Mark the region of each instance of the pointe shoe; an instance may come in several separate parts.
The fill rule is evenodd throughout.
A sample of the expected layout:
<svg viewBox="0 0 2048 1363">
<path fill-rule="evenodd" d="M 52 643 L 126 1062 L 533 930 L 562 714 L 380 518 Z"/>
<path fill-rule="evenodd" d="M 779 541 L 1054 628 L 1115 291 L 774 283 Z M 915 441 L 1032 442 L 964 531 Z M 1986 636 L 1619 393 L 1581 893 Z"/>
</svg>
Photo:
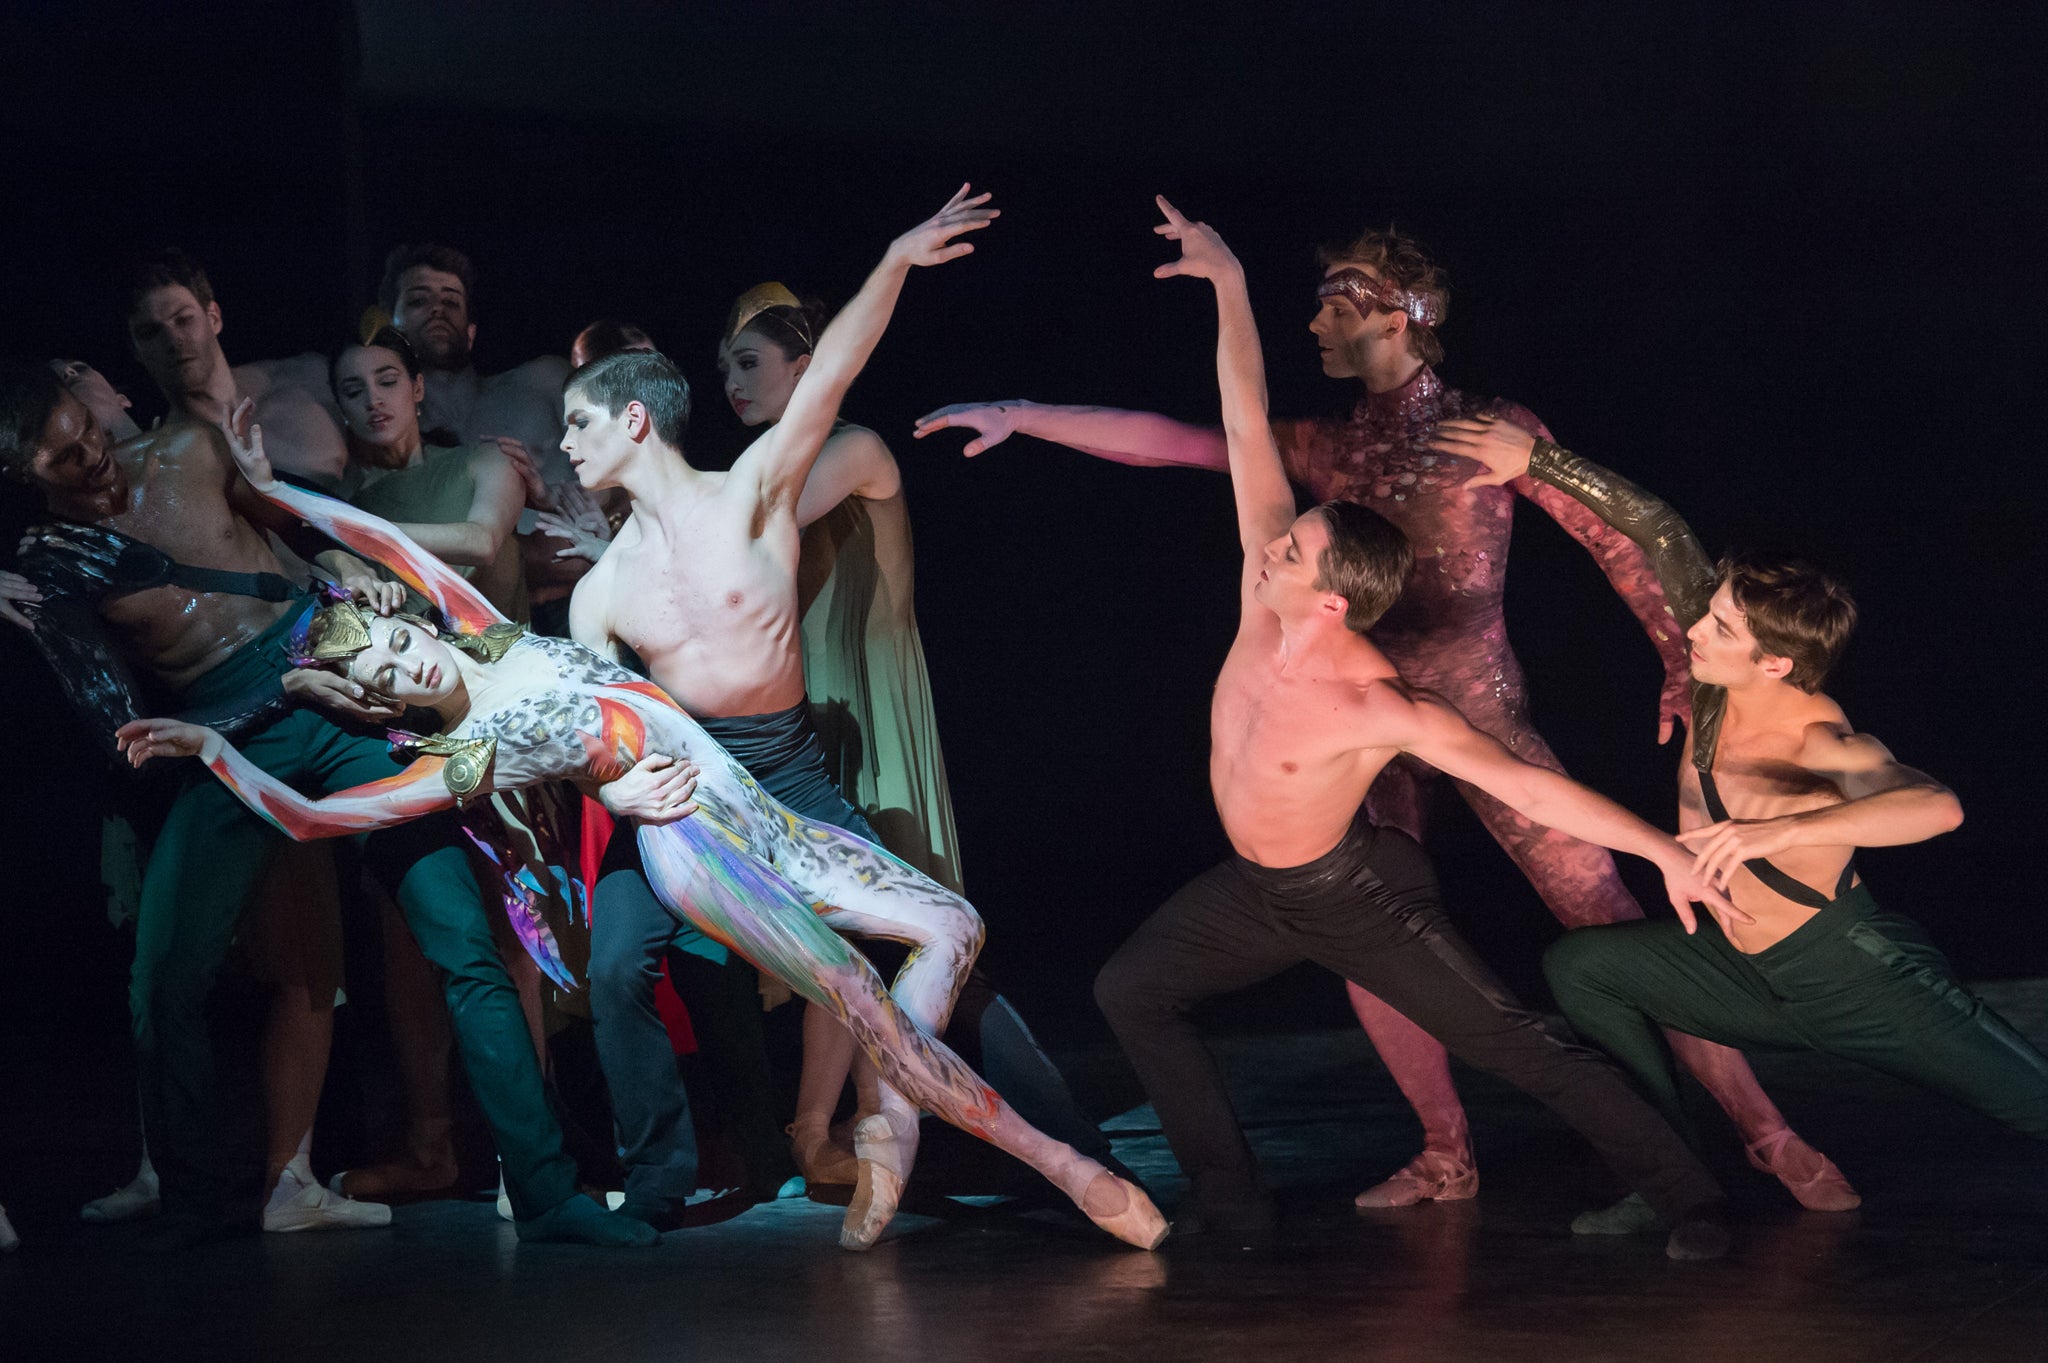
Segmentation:
<svg viewBox="0 0 2048 1363">
<path fill-rule="evenodd" d="M 1168 1222 L 1142 1190 L 1104 1169 L 1091 1182 L 1077 1205 L 1094 1224 L 1126 1243 L 1145 1250 L 1155 1250 L 1167 1237 L 1171 1229 Z M 1117 1210 L 1097 1210 L 1113 1205 Z"/>
<path fill-rule="evenodd" d="M 785 1128 L 791 1142 L 791 1153 L 799 1172 L 809 1185 L 853 1185 L 858 1179 L 858 1163 L 855 1154 L 833 1139 L 828 1127 L 800 1122 Z"/>
<path fill-rule="evenodd" d="M 859 1121 L 854 1130 L 857 1171 L 856 1185 L 841 1228 L 840 1245 L 847 1250 L 862 1252 L 873 1246 L 895 1215 L 916 1146 L 915 1127 L 907 1139 L 897 1132 L 885 1114 L 877 1114 Z"/>
<path fill-rule="evenodd" d="M 393 1216 L 390 1207 L 380 1203 L 358 1201 L 335 1193 L 315 1183 L 301 1185 L 297 1193 L 282 1201 L 274 1201 L 263 1209 L 262 1224 L 264 1232 L 277 1233 L 322 1230 L 378 1228 L 390 1225 Z"/>
<path fill-rule="evenodd" d="M 1467 1161 L 1443 1152 L 1426 1149 L 1405 1167 L 1383 1182 L 1357 1195 L 1353 1204 L 1360 1208 L 1390 1208 L 1411 1206 L 1425 1200 L 1458 1201 L 1476 1197 L 1478 1182 L 1476 1169 Z"/>
<path fill-rule="evenodd" d="M 155 1216 L 160 1209 L 158 1180 L 153 1176 L 139 1176 L 123 1187 L 107 1195 L 89 1202 L 80 1209 L 81 1220 L 94 1224 L 111 1224 Z"/>
<path fill-rule="evenodd" d="M 1753 1167 L 1777 1177 L 1800 1204 L 1808 1210 L 1831 1212 L 1850 1211 L 1860 1206 L 1861 1199 L 1835 1164 L 1796 1135 L 1788 1126 L 1746 1146 L 1747 1156 Z M 1819 1166 L 1810 1176 L 1800 1176 L 1788 1171 L 1787 1166 L 1795 1161 L 1803 1165 L 1808 1161 L 1797 1158 L 1803 1153 Z"/>
</svg>

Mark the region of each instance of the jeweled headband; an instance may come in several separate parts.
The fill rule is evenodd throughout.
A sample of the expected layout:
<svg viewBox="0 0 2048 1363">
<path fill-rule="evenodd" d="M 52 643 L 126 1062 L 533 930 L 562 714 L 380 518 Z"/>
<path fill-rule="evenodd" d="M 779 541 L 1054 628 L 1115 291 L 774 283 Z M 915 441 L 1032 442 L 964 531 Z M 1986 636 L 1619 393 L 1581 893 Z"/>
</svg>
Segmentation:
<svg viewBox="0 0 2048 1363">
<path fill-rule="evenodd" d="M 347 592 L 331 584 L 319 583 L 320 593 L 325 599 L 322 604 L 307 612 L 293 630 L 287 645 L 288 658 L 295 667 L 316 667 L 324 663 L 347 660 L 370 646 L 369 622 L 375 614 L 357 606 Z M 320 642 L 314 646 L 309 639 L 316 621 L 324 623 Z"/>
<path fill-rule="evenodd" d="M 1352 305 L 1362 318 L 1375 309 L 1403 312 L 1419 325 L 1434 326 L 1442 319 L 1442 309 L 1436 299 L 1404 290 L 1355 268 L 1347 268 L 1331 274 L 1322 280 L 1317 290 L 1316 297 L 1342 297 Z"/>
<path fill-rule="evenodd" d="M 808 351 L 815 349 L 815 338 L 811 333 L 810 323 L 803 313 L 801 300 L 783 284 L 772 281 L 758 285 L 742 294 L 733 306 L 723 334 L 722 345 L 728 345 L 757 317 L 771 308 L 787 308 L 792 310 L 790 315 L 778 315 L 775 320 L 783 322 Z"/>
</svg>

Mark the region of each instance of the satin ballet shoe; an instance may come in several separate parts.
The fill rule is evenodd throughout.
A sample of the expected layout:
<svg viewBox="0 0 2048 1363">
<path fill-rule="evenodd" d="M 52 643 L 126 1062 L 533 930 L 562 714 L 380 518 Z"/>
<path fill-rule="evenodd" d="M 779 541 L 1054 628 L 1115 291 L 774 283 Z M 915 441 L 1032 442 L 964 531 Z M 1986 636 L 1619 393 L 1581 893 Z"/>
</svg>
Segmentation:
<svg viewBox="0 0 2048 1363">
<path fill-rule="evenodd" d="M 1390 1208 L 1412 1206 L 1426 1200 L 1455 1201 L 1476 1197 L 1478 1182 L 1476 1168 L 1457 1157 L 1438 1151 L 1425 1149 L 1421 1154 L 1387 1180 L 1357 1195 L 1353 1204 L 1360 1208 Z"/>
<path fill-rule="evenodd" d="M 287 1195 L 274 1198 L 262 1211 L 262 1229 L 269 1233 L 286 1233 L 316 1230 L 368 1229 L 390 1226 L 392 1219 L 392 1208 L 381 1203 L 361 1201 L 337 1194 L 315 1183 L 298 1182 L 294 1176 L 294 1188 L 279 1188 Z"/>
<path fill-rule="evenodd" d="M 853 1130 L 858 1174 L 839 1237 L 842 1248 L 858 1252 L 868 1250 L 880 1237 L 896 1213 L 916 1146 L 916 1134 L 914 1126 L 907 1138 L 896 1130 L 886 1115 L 877 1114 L 861 1120 Z"/>
<path fill-rule="evenodd" d="M 1142 1190 L 1104 1169 L 1091 1181 L 1077 1206 L 1094 1224 L 1126 1243 L 1144 1250 L 1155 1250 L 1167 1237 L 1171 1229 L 1168 1222 Z"/>
<path fill-rule="evenodd" d="M 1860 1207 L 1861 1199 L 1835 1164 L 1796 1135 L 1788 1126 L 1746 1146 L 1747 1156 L 1753 1167 L 1776 1177 L 1805 1209 L 1839 1213 Z M 1794 1162 L 1808 1163 L 1798 1157 L 1804 1154 L 1819 1165 L 1812 1175 L 1800 1176 L 1787 1171 L 1786 1166 Z"/>
</svg>

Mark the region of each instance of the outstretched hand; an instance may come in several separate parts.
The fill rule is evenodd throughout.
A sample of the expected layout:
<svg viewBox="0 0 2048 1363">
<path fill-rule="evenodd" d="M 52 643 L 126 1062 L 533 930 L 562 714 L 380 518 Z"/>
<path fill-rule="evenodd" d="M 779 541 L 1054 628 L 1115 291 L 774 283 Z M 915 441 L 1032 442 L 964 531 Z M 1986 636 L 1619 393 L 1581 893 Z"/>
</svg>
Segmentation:
<svg viewBox="0 0 2048 1363">
<path fill-rule="evenodd" d="M 921 439 L 936 431 L 957 426 L 973 430 L 977 437 L 968 442 L 961 452 L 971 458 L 1001 443 L 1018 431 L 1019 409 L 1029 405 L 1021 399 L 1002 403 L 958 404 L 943 407 L 918 418 L 913 434 L 914 438 Z"/>
<path fill-rule="evenodd" d="M 1181 244 L 1181 259 L 1155 267 L 1154 277 L 1162 279 L 1179 276 L 1214 280 L 1241 271 L 1241 264 L 1216 231 L 1205 223 L 1190 221 L 1163 197 L 1155 195 L 1155 201 L 1167 221 L 1153 228 L 1156 234 Z"/>
<path fill-rule="evenodd" d="M 936 214 L 896 239 L 889 248 L 888 257 L 909 266 L 932 266 L 972 253 L 974 248 L 971 243 L 953 241 L 957 235 L 986 228 L 1001 212 L 984 206 L 992 196 L 986 192 L 970 197 L 971 185 L 963 184 Z"/>
<path fill-rule="evenodd" d="M 526 505 L 538 511 L 556 509 L 557 504 L 552 491 L 543 481 L 534 457 L 524 442 L 514 437 L 485 435 L 478 438 L 478 443 L 495 445 L 513 468 L 522 483 Z"/>
<path fill-rule="evenodd" d="M 536 517 L 536 528 L 542 534 L 567 541 L 566 546 L 555 549 L 555 559 L 580 558 L 594 564 L 603 556 L 610 544 L 609 527 L 600 519 L 598 523 L 604 533 L 595 533 L 583 519 L 574 519 L 548 512 L 539 512 Z"/>
<path fill-rule="evenodd" d="M 210 756 L 209 741 L 216 750 L 221 740 L 217 732 L 209 728 L 173 719 L 160 718 L 132 720 L 115 731 L 117 747 L 137 769 L 154 757 Z"/>
<path fill-rule="evenodd" d="M 1759 820 L 1727 820 L 1678 833 L 1678 841 L 1695 854 L 1694 872 L 1710 885 L 1728 886 L 1737 870 L 1748 860 L 1767 859 L 1796 845 L 1796 826 L 1792 818 L 1772 818 Z"/>
<path fill-rule="evenodd" d="M 1701 875 L 1680 847 L 1676 856 L 1659 861 L 1670 902 L 1687 934 L 1697 931 L 1697 920 L 1692 908 L 1693 903 L 1704 904 L 1725 929 L 1730 923 L 1753 923 L 1753 919 L 1737 907 L 1722 889 L 1716 888 L 1709 878 Z"/>
<path fill-rule="evenodd" d="M 266 491 L 276 485 L 276 478 L 265 450 L 260 426 L 254 423 L 255 404 L 252 399 L 245 398 L 233 408 L 228 417 L 219 427 L 225 437 L 234 460 L 248 482 L 259 491 Z"/>
<path fill-rule="evenodd" d="M 1490 415 L 1447 420 L 1436 426 L 1427 447 L 1444 454 L 1462 457 L 1482 465 L 1484 471 L 1467 479 L 1463 486 L 1467 488 L 1499 486 L 1523 476 L 1527 473 L 1536 437 L 1534 433 L 1512 422 Z"/>
</svg>

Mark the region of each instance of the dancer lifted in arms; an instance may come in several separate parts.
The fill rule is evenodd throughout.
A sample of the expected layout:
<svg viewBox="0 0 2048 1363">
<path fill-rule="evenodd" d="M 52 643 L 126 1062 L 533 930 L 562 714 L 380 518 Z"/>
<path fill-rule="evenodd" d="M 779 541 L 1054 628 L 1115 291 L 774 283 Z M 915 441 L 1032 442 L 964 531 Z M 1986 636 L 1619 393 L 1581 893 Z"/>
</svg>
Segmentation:
<svg viewBox="0 0 2048 1363">
<path fill-rule="evenodd" d="M 1618 1058 L 1682 1130 L 1686 1119 L 1659 1026 L 1739 1047 L 1809 1048 L 1855 1060 L 1967 1104 L 2026 1134 L 2048 1139 L 2048 1060 L 1961 983 L 1917 923 L 1879 907 L 1853 867 L 1856 848 L 1916 843 L 1955 829 L 1963 815 L 1955 794 L 1855 729 L 1820 687 L 1848 642 L 1857 612 L 1844 586 L 1812 565 L 1779 555 L 1747 554 L 1710 562 L 1684 519 L 1654 495 L 1506 420 L 1445 422 L 1435 447 L 1482 463 L 1487 483 L 1529 475 L 1582 501 L 1649 552 L 1690 645 L 1694 720 L 1679 778 L 1679 839 L 1698 852 L 1698 869 L 1742 907 L 1747 919 L 1689 934 L 1664 921 L 1573 930 L 1547 952 L 1544 969 L 1576 1031 Z M 1632 1199 L 1574 1222 L 1580 1232 L 1619 1233 L 1647 1226 L 1652 1209 Z"/>
<path fill-rule="evenodd" d="M 466 582 L 375 518 L 274 481 L 255 435 L 234 443 L 245 474 L 262 495 L 395 572 L 437 605 L 452 634 L 410 617 L 373 617 L 345 603 L 325 610 L 301 647 L 376 693 L 438 711 L 447 727 L 399 777 L 312 801 L 263 774 L 207 730 L 175 721 L 140 721 L 122 731 L 132 759 L 196 753 L 251 805 L 296 837 L 332 835 L 400 823 L 493 792 L 564 778 L 595 794 L 621 784 L 607 805 L 643 818 L 637 837 L 649 881 L 667 909 L 839 1016 L 884 1076 L 880 1130 L 863 1134 L 863 1180 L 841 1235 L 847 1248 L 866 1249 L 889 1221 L 914 1151 L 920 1105 L 1027 1161 L 1068 1194 L 1089 1218 L 1129 1243 L 1151 1248 L 1168 1228 L 1141 1191 L 1031 1126 L 935 1039 L 981 940 L 980 921 L 967 903 L 863 840 L 794 813 L 773 799 L 658 687 L 578 644 L 530 634 L 502 619 Z M 780 424 L 722 477 L 691 473 L 675 449 L 680 413 L 625 395 L 646 365 L 671 369 L 657 356 L 617 355 L 571 377 L 566 393 L 568 453 L 587 486 L 623 477 L 639 504 L 607 566 L 676 528 L 658 515 L 691 520 L 691 552 L 709 564 L 691 586 L 723 609 L 775 610 L 797 553 L 793 510 L 810 458 L 785 463 L 787 449 L 815 449 L 830 428 L 840 396 L 879 338 L 910 267 L 950 261 L 972 248 L 952 240 L 995 216 L 963 188 L 936 216 L 900 238 L 820 341 L 811 376 Z M 916 948 L 891 992 L 834 928 L 908 941 Z M 628 635 L 657 676 L 714 666 L 688 634 L 657 650 L 649 634 Z M 673 612 L 682 593 L 640 583 L 637 605 Z"/>
<path fill-rule="evenodd" d="M 1309 329 L 1317 339 L 1326 376 L 1358 380 L 1364 389 L 1349 419 L 1274 421 L 1272 432 L 1289 476 L 1318 500 L 1341 498 L 1369 506 L 1404 532 L 1414 549 L 1415 565 L 1400 597 L 1370 632 L 1373 642 L 1408 681 L 1443 695 L 1473 724 L 1524 759 L 1562 773 L 1563 768 L 1530 721 L 1524 674 L 1508 642 L 1503 606 L 1515 493 L 1534 502 L 1588 549 L 1656 644 L 1667 674 L 1660 704 L 1660 742 L 1686 714 L 1685 651 L 1648 562 L 1635 546 L 1557 489 L 1522 480 L 1509 487 L 1465 488 L 1469 470 L 1426 445 L 1439 421 L 1491 410 L 1541 428 L 1524 408 L 1451 390 L 1436 374 L 1449 295 L 1441 271 L 1405 236 L 1374 231 L 1322 256 L 1325 267 Z M 1356 1198 L 1361 1207 L 1471 1198 L 1479 1186 L 1466 1121 L 1441 1043 L 1354 982 L 1348 989 L 1353 1008 L 1422 1123 L 1425 1150 L 1404 1168 Z M 1017 432 L 1126 464 L 1227 468 L 1223 436 L 1148 413 L 1007 402 L 944 407 L 919 421 L 918 436 L 953 425 L 976 432 L 965 452 L 976 455 Z M 1454 781 L 1460 793 L 1566 927 L 1641 918 L 1606 849 L 1529 820 L 1467 781 Z M 1851 1208 L 1859 1200 L 1831 1163 L 1792 1133 L 1736 1051 L 1674 1034 L 1673 1049 L 1735 1121 L 1758 1164 L 1777 1174 L 1804 1205 L 1818 1209 Z M 1436 778 L 1425 764 L 1404 757 L 1391 762 L 1369 792 L 1366 810 L 1374 822 L 1424 840 L 1428 785 Z"/>
<path fill-rule="evenodd" d="M 1564 1040 L 1511 998 L 1446 921 L 1429 861 L 1406 833 L 1377 827 L 1357 813 L 1369 784 L 1401 752 L 1488 792 L 1530 820 L 1655 862 L 1675 909 L 1689 921 L 1693 899 L 1730 911 L 1675 840 L 1552 770 L 1524 761 L 1470 724 L 1444 698 L 1408 683 L 1365 633 L 1408 581 L 1412 551 L 1399 530 L 1360 504 L 1333 500 L 1300 515 L 1268 425 L 1263 365 L 1241 265 L 1215 232 L 1160 201 L 1163 235 L 1181 244 L 1183 255 L 1154 273 L 1210 279 L 1219 305 L 1218 372 L 1242 553 L 1240 627 L 1216 684 L 1211 717 L 1211 787 L 1235 856 L 1189 883 L 1143 924 L 1098 975 L 1096 995 L 1154 1103 L 1164 1133 L 1191 1182 L 1196 1220 L 1216 1230 L 1259 1231 L 1274 1217 L 1214 1062 L 1186 1014 L 1202 1000 L 1247 986 L 1310 959 L 1383 997 L 1464 1060 L 1534 1094 L 1580 1131 L 1627 1182 L 1677 1223 L 1666 1250 L 1674 1259 L 1715 1258 L 1729 1247 L 1721 1190 L 1683 1141 L 1610 1063 Z"/>
</svg>

